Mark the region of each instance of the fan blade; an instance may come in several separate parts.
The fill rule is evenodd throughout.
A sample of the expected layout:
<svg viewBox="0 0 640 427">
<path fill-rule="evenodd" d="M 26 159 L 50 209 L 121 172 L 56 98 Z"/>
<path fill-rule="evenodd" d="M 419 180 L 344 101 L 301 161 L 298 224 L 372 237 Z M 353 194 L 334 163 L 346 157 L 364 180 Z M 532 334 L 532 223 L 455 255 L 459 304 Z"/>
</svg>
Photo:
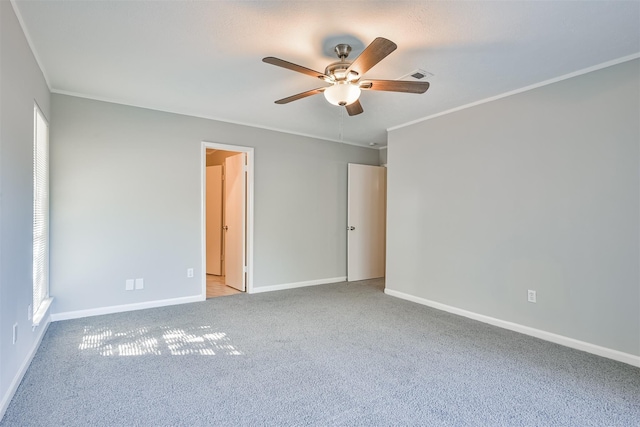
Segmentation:
<svg viewBox="0 0 640 427">
<path fill-rule="evenodd" d="M 356 101 L 348 105 L 346 105 L 346 109 L 350 117 L 351 116 L 357 115 L 363 113 L 363 109 L 359 100 L 356 100 Z"/>
<path fill-rule="evenodd" d="M 360 88 L 364 90 L 391 91 L 395 92 L 418 93 L 422 93 L 426 92 L 430 85 L 429 82 L 398 81 L 391 80 L 365 80 L 360 83 Z"/>
<path fill-rule="evenodd" d="M 307 75 L 321 79 L 329 79 L 329 77 L 324 74 L 302 66 L 274 57 L 266 57 L 262 59 L 263 62 L 285 68 L 294 71 L 302 73 Z"/>
<path fill-rule="evenodd" d="M 397 45 L 393 42 L 387 39 L 380 37 L 378 37 L 370 44 L 364 50 L 353 62 L 349 67 L 347 71 L 355 71 L 361 76 L 387 56 L 397 48 Z"/>
<path fill-rule="evenodd" d="M 304 92 L 294 95 L 275 101 L 276 104 L 286 104 L 290 102 L 310 96 L 324 92 L 325 88 L 327 87 L 323 87 Z"/>
</svg>

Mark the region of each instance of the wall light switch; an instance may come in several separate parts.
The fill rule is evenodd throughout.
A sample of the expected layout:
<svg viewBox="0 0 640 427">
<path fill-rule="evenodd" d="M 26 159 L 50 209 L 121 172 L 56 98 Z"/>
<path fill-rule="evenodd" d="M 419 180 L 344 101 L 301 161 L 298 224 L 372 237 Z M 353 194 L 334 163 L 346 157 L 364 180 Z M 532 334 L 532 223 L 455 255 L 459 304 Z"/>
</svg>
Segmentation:
<svg viewBox="0 0 640 427">
<path fill-rule="evenodd" d="M 143 278 L 139 278 L 135 279 L 135 288 L 136 290 L 143 289 L 144 287 L 144 283 Z"/>
<path fill-rule="evenodd" d="M 131 291 L 134 290 L 134 280 L 132 279 L 127 279 L 125 288 L 127 291 Z"/>
</svg>

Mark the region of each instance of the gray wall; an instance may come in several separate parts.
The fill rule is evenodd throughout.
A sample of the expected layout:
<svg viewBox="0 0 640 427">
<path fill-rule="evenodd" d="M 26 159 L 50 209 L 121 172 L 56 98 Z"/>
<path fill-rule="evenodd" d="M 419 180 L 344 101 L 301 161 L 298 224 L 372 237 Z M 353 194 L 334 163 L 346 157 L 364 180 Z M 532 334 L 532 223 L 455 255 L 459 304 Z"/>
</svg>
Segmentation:
<svg viewBox="0 0 640 427">
<path fill-rule="evenodd" d="M 50 120 L 49 107 L 50 96 L 46 83 L 23 34 L 10 2 L 3 0 L 0 5 L 0 252 L 0 416 L 2 416 L 12 381 L 18 377 L 22 365 L 26 363 L 45 329 L 48 320 L 33 331 L 27 316 L 27 308 L 32 302 L 32 252 L 33 186 L 32 170 L 33 158 L 34 100 L 38 103 L 45 116 Z M 12 330 L 14 322 L 18 324 L 18 342 L 12 345 Z"/>
<path fill-rule="evenodd" d="M 639 217 L 640 64 L 635 60 L 389 132 L 388 166 L 388 221 L 387 288 L 488 316 L 547 331 L 635 355 L 640 355 Z M 538 290 L 538 304 L 527 303 L 527 289 Z"/>
<path fill-rule="evenodd" d="M 379 150 L 379 164 L 382 165 L 386 165 L 387 163 L 387 149 L 386 147 Z"/>
<path fill-rule="evenodd" d="M 347 162 L 378 165 L 378 150 L 364 148 L 221 122 L 54 94 L 52 98 L 51 156 L 52 222 L 51 290 L 55 298 L 53 312 L 57 313 L 197 295 L 201 293 L 201 151 L 202 141 L 255 147 L 254 287 L 332 278 L 346 276 L 346 204 Z M 125 291 L 125 279 L 145 278 L 145 290 Z M 194 267 L 196 278 L 187 279 L 185 270 Z"/>
</svg>

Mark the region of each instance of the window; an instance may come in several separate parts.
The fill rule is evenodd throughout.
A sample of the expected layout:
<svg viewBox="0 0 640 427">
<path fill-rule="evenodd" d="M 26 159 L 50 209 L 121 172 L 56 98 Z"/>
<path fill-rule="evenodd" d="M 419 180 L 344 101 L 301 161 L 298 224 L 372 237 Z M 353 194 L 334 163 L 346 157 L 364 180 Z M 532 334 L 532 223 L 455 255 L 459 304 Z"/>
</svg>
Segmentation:
<svg viewBox="0 0 640 427">
<path fill-rule="evenodd" d="M 34 145 L 33 178 L 34 185 L 33 192 L 33 311 L 33 326 L 37 326 L 43 319 L 52 301 L 49 297 L 49 160 L 48 155 L 49 135 L 48 124 L 39 108 L 35 104 L 34 109 Z"/>
</svg>

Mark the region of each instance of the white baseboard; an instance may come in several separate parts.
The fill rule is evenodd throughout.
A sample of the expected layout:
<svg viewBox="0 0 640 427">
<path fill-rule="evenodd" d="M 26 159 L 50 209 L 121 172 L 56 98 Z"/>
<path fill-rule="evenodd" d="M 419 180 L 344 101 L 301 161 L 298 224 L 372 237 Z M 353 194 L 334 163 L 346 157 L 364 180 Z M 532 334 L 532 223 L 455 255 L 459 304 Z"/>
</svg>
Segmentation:
<svg viewBox="0 0 640 427">
<path fill-rule="evenodd" d="M 206 297 L 202 295 L 197 295 L 195 296 L 183 297 L 171 299 L 151 301 L 146 302 L 122 305 L 103 307 L 98 308 L 66 312 L 56 313 L 51 314 L 51 321 L 57 321 L 74 319 L 100 315 L 117 313 L 131 311 L 175 305 L 189 303 L 204 301 Z"/>
<path fill-rule="evenodd" d="M 257 293 L 275 291 L 297 288 L 302 287 L 320 285 L 325 284 L 336 283 L 346 281 L 346 276 L 332 278 L 322 279 L 300 282 L 276 285 L 256 287 L 254 286 L 251 293 Z"/>
<path fill-rule="evenodd" d="M 487 316 L 433 301 L 401 292 L 385 288 L 385 294 L 410 301 L 444 311 L 503 328 L 572 348 L 635 366 L 640 368 L 640 356 L 630 354 L 589 343 L 549 332 Z"/>
<path fill-rule="evenodd" d="M 40 323 L 38 335 L 29 353 L 16 373 L 7 391 L 0 402 L 0 420 L 2 420 L 7 409 L 24 376 L 26 373 L 39 347 L 51 321 L 50 317 L 48 317 Z"/>
</svg>

